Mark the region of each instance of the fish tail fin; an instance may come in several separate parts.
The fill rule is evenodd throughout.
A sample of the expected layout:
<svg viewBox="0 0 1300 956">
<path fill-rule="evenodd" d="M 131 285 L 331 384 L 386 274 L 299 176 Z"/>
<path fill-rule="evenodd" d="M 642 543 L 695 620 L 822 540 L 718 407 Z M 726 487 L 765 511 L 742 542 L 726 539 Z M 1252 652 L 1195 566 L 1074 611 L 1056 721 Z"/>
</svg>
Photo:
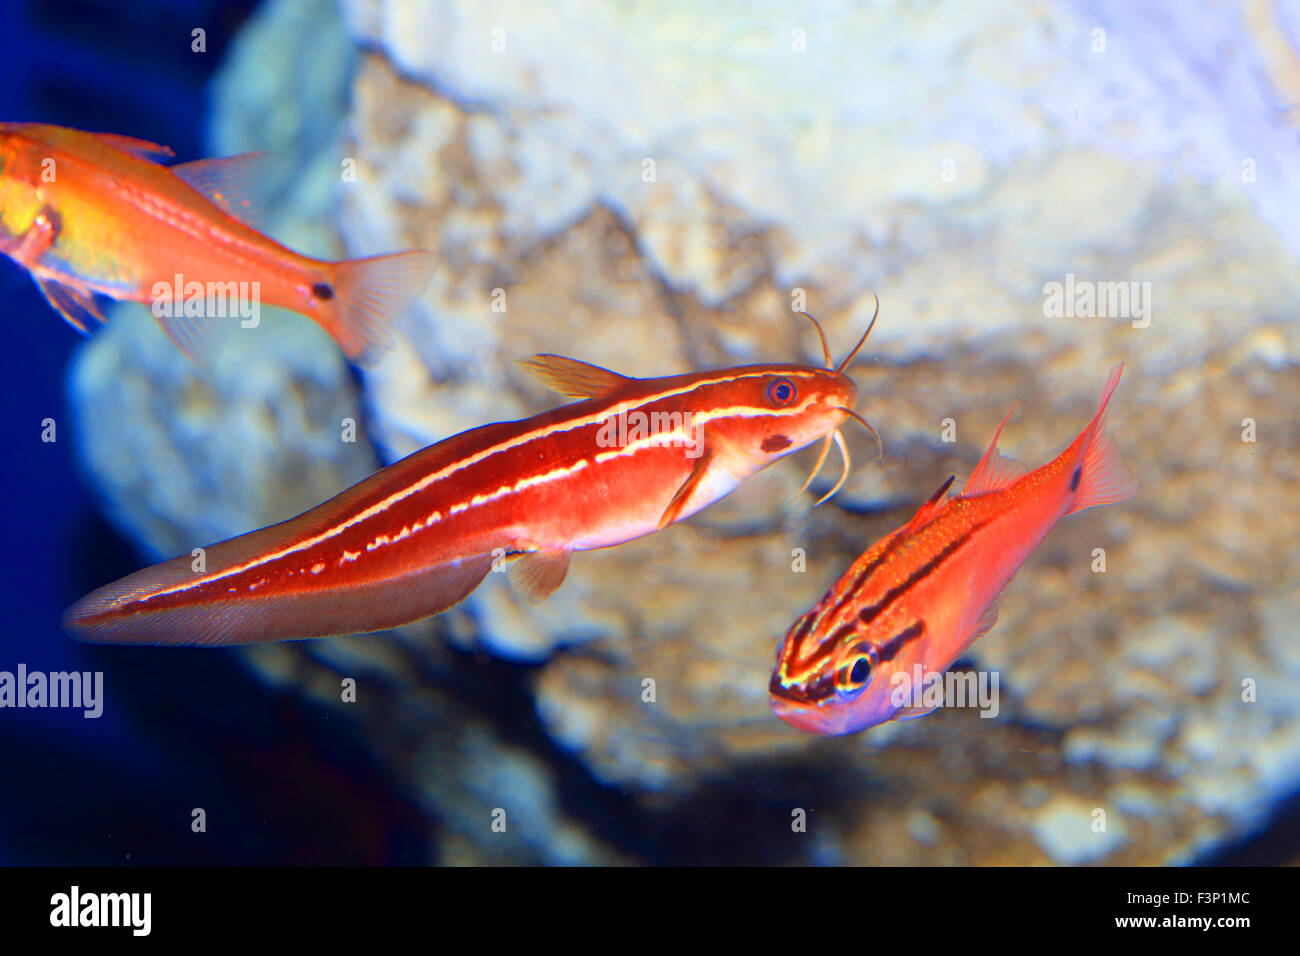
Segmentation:
<svg viewBox="0 0 1300 956">
<path fill-rule="evenodd" d="M 437 262 L 435 254 L 424 249 L 335 263 L 330 294 L 332 298 L 332 319 L 328 328 L 350 359 L 361 364 L 370 364 L 386 344 L 389 326 L 418 298 L 434 272 Z"/>
<path fill-rule="evenodd" d="M 1120 502 L 1133 496 L 1138 490 L 1137 482 L 1122 461 L 1113 438 L 1105 432 L 1106 417 L 1108 404 L 1119 383 L 1123 368 L 1122 362 L 1111 370 L 1094 419 L 1084 430 L 1077 442 L 1085 446 L 1075 472 L 1079 476 L 1074 491 L 1074 503 L 1069 513 L 1073 513 L 1089 507 Z"/>
</svg>

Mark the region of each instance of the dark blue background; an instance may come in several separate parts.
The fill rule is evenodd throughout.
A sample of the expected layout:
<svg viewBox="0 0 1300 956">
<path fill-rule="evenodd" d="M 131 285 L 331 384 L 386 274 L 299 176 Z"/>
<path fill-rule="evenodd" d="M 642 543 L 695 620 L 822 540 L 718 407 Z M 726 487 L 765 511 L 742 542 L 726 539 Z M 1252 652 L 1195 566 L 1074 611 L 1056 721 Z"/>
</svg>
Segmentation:
<svg viewBox="0 0 1300 956">
<path fill-rule="evenodd" d="M 246 672 L 232 652 L 161 651 L 79 645 L 59 630 L 60 610 L 90 589 L 139 567 L 139 559 L 99 516 L 88 484 L 78 469 L 64 384 L 67 368 L 81 337 L 50 309 L 24 271 L 0 256 L 0 312 L 6 334 L 0 469 L 0 609 L 0 670 L 103 670 L 107 702 L 103 717 L 90 721 L 78 711 L 0 710 L 0 863 L 358 863 L 427 861 L 429 822 L 396 795 L 359 742 L 326 715 L 288 696 L 268 692 Z M 207 80 L 220 63 L 230 38 L 257 5 L 251 0 L 143 0 L 123 2 L 5 0 L 0 3 L 0 118 L 123 133 L 168 144 L 182 161 L 203 156 Z M 208 833 L 190 832 L 190 809 L 207 809 Z M 57 421 L 58 442 L 42 443 L 40 422 L 49 416 Z M 191 53 L 191 30 L 207 30 L 207 54 Z"/>
</svg>

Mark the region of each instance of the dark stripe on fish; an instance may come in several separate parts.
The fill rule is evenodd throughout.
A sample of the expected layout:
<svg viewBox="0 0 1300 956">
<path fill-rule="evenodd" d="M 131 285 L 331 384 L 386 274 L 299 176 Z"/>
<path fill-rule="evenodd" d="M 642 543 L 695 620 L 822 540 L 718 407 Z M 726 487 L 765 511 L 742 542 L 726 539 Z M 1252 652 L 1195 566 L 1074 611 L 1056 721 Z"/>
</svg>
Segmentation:
<svg viewBox="0 0 1300 956">
<path fill-rule="evenodd" d="M 877 655 L 879 662 L 884 663 L 892 660 L 903 648 L 907 644 L 921 636 L 925 630 L 924 621 L 918 620 L 896 635 L 878 649 Z"/>
<path fill-rule="evenodd" d="M 876 603 L 864 606 L 859 612 L 859 618 L 863 624 L 870 624 L 894 602 L 911 588 L 922 581 L 941 566 L 945 561 L 971 539 L 973 535 L 984 527 L 989 522 L 983 522 L 967 530 L 963 535 L 949 543 L 927 562 L 915 571 L 903 582 L 890 590 Z"/>
</svg>

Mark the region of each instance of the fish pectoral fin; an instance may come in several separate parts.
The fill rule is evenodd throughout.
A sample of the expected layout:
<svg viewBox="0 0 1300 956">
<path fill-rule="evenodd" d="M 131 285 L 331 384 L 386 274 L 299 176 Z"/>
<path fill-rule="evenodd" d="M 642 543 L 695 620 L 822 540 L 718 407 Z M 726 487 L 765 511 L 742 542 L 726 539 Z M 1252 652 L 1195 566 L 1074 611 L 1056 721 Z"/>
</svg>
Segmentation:
<svg viewBox="0 0 1300 956">
<path fill-rule="evenodd" d="M 995 598 L 983 612 L 977 622 L 970 635 L 957 650 L 956 657 L 963 655 L 976 641 L 987 633 L 997 622 L 1000 611 L 999 599 Z"/>
<path fill-rule="evenodd" d="M 996 624 L 1001 609 L 995 601 L 984 611 L 979 620 L 975 629 L 974 634 L 970 642 L 971 644 L 986 633 Z"/>
<path fill-rule="evenodd" d="M 567 550 L 554 551 L 539 551 L 526 553 L 510 564 L 508 576 L 512 585 L 524 599 L 532 603 L 543 601 L 556 591 L 563 582 L 568 572 L 571 552 Z"/>
<path fill-rule="evenodd" d="M 42 208 L 34 217 L 30 225 L 14 240 L 7 241 L 5 252 L 18 263 L 31 270 L 37 267 L 45 255 L 56 243 L 58 236 L 58 225 L 59 219 L 56 213 L 47 206 Z"/>
<path fill-rule="evenodd" d="M 103 143 L 114 149 L 128 153 L 139 158 L 155 162 L 174 157 L 175 153 L 170 147 L 142 139 L 111 133 L 94 133 L 93 135 Z"/>
<path fill-rule="evenodd" d="M 706 444 L 704 450 L 696 459 L 692 470 L 684 482 L 677 490 L 667 506 L 659 521 L 658 528 L 661 530 L 678 520 L 689 503 L 692 496 L 707 476 L 710 466 L 716 458 L 715 446 Z"/>
<path fill-rule="evenodd" d="M 170 170 L 187 184 L 234 218 L 260 231 L 264 229 L 263 204 L 268 183 L 274 182 L 280 158 L 276 153 L 253 152 L 229 157 L 204 159 L 171 166 Z"/>
<path fill-rule="evenodd" d="M 91 292 L 48 278 L 35 278 L 36 283 L 50 305 L 63 316 L 67 322 L 83 334 L 88 334 L 90 322 L 104 323 L 108 320 Z"/>
<path fill-rule="evenodd" d="M 562 396 L 574 398 L 587 398 L 598 397 L 635 380 L 602 367 L 566 357 L 552 354 L 541 354 L 517 361 L 518 365 L 544 385 Z"/>
</svg>

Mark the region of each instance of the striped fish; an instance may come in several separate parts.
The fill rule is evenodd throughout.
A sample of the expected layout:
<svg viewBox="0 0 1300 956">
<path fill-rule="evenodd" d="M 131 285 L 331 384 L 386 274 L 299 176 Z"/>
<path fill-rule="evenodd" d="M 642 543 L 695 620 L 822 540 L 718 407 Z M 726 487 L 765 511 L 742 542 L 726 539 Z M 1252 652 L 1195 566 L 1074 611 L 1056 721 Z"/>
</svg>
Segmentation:
<svg viewBox="0 0 1300 956">
<path fill-rule="evenodd" d="M 1008 414 L 961 494 L 946 499 L 951 476 L 907 524 L 866 551 L 811 610 L 791 627 L 780 646 L 769 689 L 771 709 L 783 720 L 804 731 L 829 735 L 853 733 L 890 720 L 922 716 L 934 708 L 915 707 L 896 689 L 921 666 L 921 673 L 942 673 L 995 623 L 997 596 L 1059 519 L 1089 507 L 1126 500 L 1137 490 L 1104 428 L 1107 405 L 1120 380 L 1122 365 L 1112 370 L 1095 417 L 1070 446 L 1051 462 L 1026 474 L 1019 464 L 997 454 L 997 441 Z"/>
<path fill-rule="evenodd" d="M 820 368 L 794 364 L 758 365 L 642 380 L 564 357 L 543 354 L 521 364 L 554 390 L 580 401 L 526 419 L 482 426 L 421 450 L 294 519 L 205 548 L 199 565 L 188 555 L 141 570 L 88 595 L 65 612 L 64 627 L 76 637 L 95 642 L 228 645 L 382 630 L 426 617 L 458 603 L 478 585 L 495 563 L 511 559 L 510 578 L 526 598 L 539 601 L 562 584 L 572 552 L 604 548 L 655 532 L 716 502 L 761 468 L 822 439 L 818 470 L 832 439 L 844 450 L 837 427 L 855 417 L 856 387 L 843 371 L 869 335 L 871 326 L 839 368 Z"/>
</svg>

